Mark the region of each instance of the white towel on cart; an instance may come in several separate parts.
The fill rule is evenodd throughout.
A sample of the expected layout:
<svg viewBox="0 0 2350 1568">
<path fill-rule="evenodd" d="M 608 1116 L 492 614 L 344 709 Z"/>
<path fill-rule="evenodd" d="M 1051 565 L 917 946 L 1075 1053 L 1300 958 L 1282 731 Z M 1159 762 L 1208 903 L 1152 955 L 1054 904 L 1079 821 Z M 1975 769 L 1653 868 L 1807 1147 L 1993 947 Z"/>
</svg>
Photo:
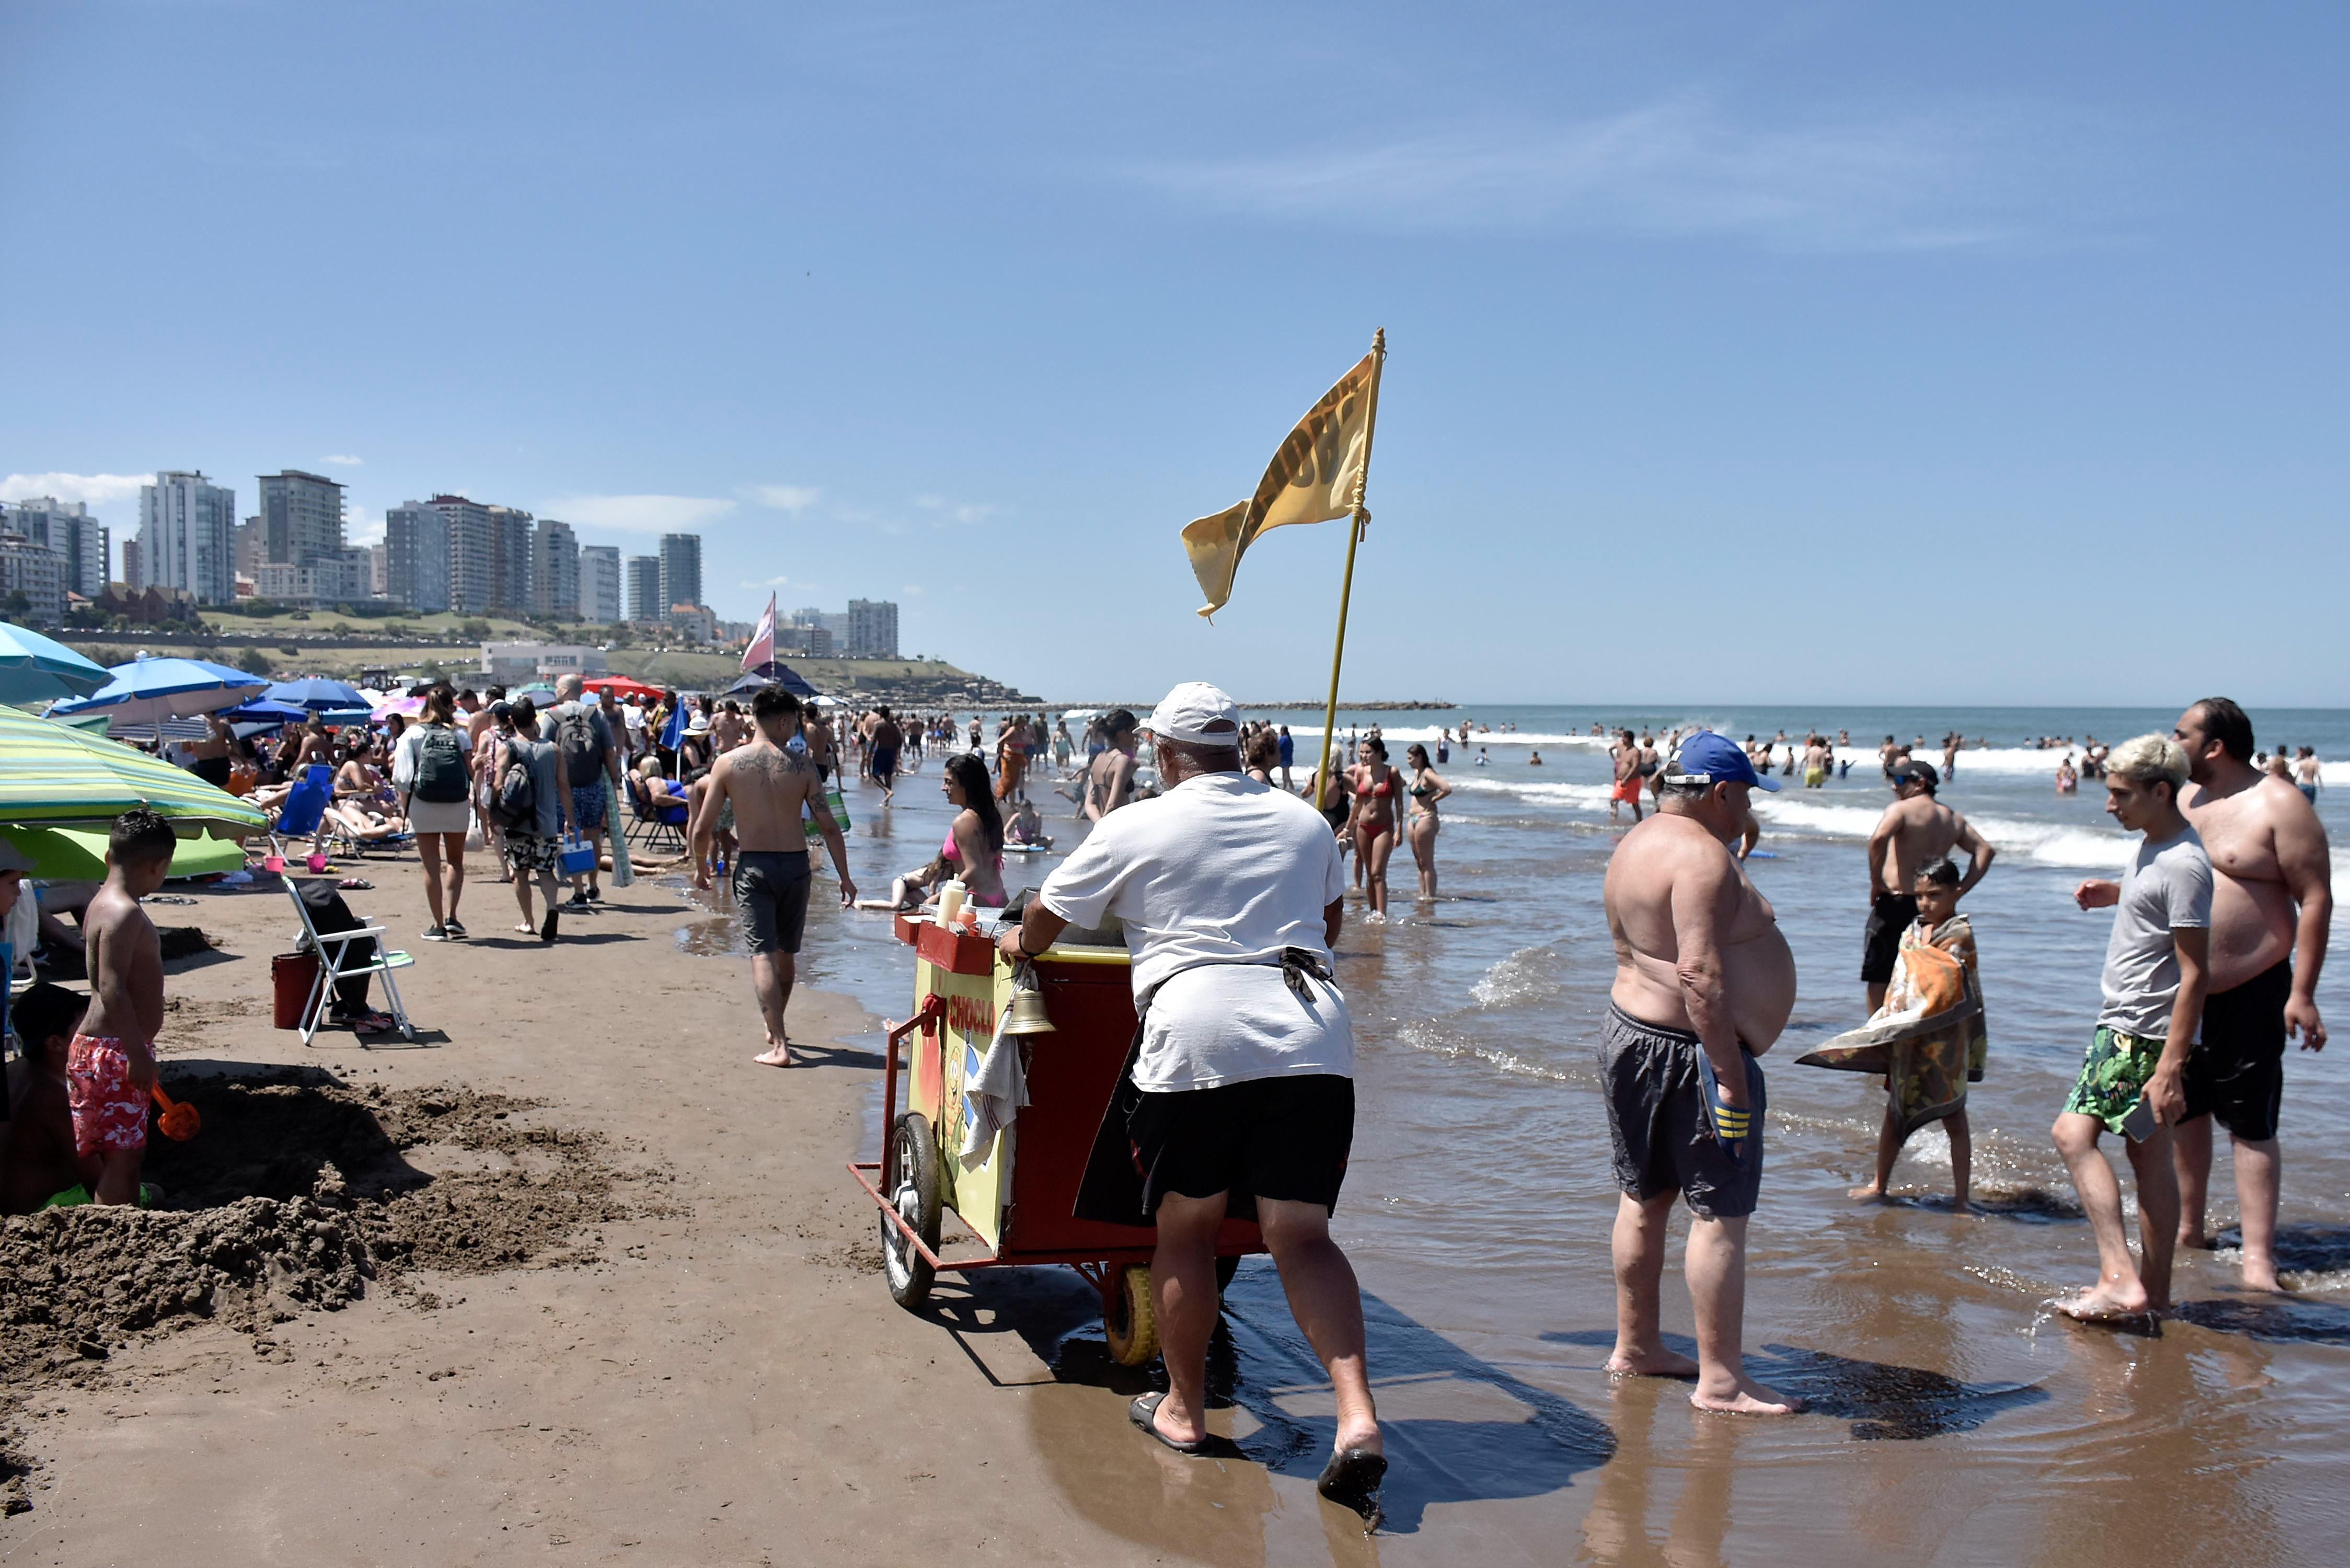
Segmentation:
<svg viewBox="0 0 2350 1568">
<path fill-rule="evenodd" d="M 959 1154 L 966 1170 L 983 1165 L 997 1132 L 1012 1124 L 1019 1109 L 1030 1104 L 1019 1039 L 1004 1033 L 1012 1013 L 1008 1002 L 1000 1015 L 996 1031 L 975 1072 L 968 1073 L 963 1086 L 965 1133 Z"/>
</svg>

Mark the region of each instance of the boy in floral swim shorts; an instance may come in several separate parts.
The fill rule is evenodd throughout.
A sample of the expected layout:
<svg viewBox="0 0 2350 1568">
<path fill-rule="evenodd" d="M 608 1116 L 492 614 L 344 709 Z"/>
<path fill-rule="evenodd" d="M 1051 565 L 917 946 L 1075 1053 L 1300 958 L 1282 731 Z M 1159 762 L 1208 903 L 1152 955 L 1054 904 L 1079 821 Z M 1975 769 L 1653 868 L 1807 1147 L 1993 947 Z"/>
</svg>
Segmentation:
<svg viewBox="0 0 2350 1568">
<path fill-rule="evenodd" d="M 152 1044 L 161 1026 L 164 1002 L 159 938 L 139 900 L 161 888 L 177 843 L 169 824 L 142 806 L 116 819 L 109 836 L 107 877 L 82 917 L 93 999 L 69 1049 L 67 1066 L 68 1101 L 76 1154 L 101 1163 L 93 1198 L 100 1205 L 135 1202 L 146 1140 L 147 1106 L 158 1075 Z"/>
</svg>

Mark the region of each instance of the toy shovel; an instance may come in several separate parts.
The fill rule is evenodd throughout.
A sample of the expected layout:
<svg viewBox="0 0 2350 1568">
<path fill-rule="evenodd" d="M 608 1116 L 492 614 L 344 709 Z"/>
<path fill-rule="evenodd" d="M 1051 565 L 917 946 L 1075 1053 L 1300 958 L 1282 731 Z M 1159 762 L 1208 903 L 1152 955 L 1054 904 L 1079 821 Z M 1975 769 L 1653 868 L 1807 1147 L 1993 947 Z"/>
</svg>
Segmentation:
<svg viewBox="0 0 2350 1568">
<path fill-rule="evenodd" d="M 157 1084 L 152 1090 L 152 1097 L 161 1109 L 157 1126 L 164 1136 L 175 1141 L 186 1141 L 197 1135 L 201 1127 L 201 1115 L 192 1105 L 172 1101 Z"/>
</svg>

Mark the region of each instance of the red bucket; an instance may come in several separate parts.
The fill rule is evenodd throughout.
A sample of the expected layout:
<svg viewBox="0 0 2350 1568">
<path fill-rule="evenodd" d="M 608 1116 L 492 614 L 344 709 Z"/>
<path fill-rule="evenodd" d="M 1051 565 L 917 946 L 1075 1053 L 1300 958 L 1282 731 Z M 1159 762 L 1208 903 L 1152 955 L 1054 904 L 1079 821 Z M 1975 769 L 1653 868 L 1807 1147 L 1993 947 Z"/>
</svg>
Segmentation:
<svg viewBox="0 0 2350 1568">
<path fill-rule="evenodd" d="M 274 992 L 273 1025 L 279 1030 L 297 1030 L 301 1027 L 303 1011 L 320 973 L 320 961 L 315 951 L 275 955 L 271 961 Z"/>
</svg>

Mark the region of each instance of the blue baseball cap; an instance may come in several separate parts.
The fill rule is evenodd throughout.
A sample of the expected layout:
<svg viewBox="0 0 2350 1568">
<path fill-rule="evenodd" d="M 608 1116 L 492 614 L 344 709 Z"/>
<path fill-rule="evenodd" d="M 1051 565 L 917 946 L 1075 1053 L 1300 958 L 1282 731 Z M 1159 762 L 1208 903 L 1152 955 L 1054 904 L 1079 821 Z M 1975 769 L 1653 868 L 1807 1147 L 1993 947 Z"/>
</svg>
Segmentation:
<svg viewBox="0 0 2350 1568">
<path fill-rule="evenodd" d="M 1695 783 L 1699 784 L 1742 783 L 1770 792 L 1776 792 L 1780 786 L 1768 778 L 1759 775 L 1743 749 L 1718 732 L 1700 730 L 1683 742 L 1679 753 L 1679 773 L 1667 776 L 1667 783 Z"/>
</svg>

